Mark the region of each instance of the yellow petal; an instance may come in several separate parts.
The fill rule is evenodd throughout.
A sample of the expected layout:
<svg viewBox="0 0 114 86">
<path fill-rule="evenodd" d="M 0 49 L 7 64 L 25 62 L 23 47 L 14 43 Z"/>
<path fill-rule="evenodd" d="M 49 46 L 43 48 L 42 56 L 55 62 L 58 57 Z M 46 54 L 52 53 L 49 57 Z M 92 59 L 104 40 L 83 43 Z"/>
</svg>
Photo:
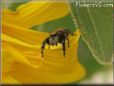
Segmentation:
<svg viewBox="0 0 114 86">
<path fill-rule="evenodd" d="M 85 70 L 81 64 L 79 62 L 77 58 L 77 54 L 78 40 L 80 36 L 80 34 L 79 30 L 76 32 L 77 36 L 75 36 L 71 37 L 71 41 L 70 39 L 71 45 L 69 49 L 66 44 L 66 57 L 63 56 L 63 54 L 62 47 L 57 49 L 45 49 L 44 52 L 44 58 L 42 62 L 42 66 L 41 64 L 39 68 L 34 68 L 25 64 L 24 64 L 20 62 L 19 63 L 15 62 L 12 65 L 12 70 L 9 74 L 19 82 L 22 83 L 54 83 L 54 84 L 59 83 L 67 83 L 76 81 L 82 79 L 85 75 Z M 25 56 L 30 60 L 34 58 L 42 58 L 41 55 L 41 50 L 38 48 L 34 48 L 23 46 L 19 45 L 21 44 L 16 44 L 11 42 L 10 44 L 14 47 L 12 48 L 16 48 L 16 50 Z M 21 30 L 18 35 L 19 36 L 13 35 L 16 37 L 14 38 L 20 39 L 21 33 Z M 27 41 L 27 37 L 24 34 L 23 37 L 23 41 L 26 37 L 26 39 Z M 28 36 L 29 40 L 35 39 L 34 38 L 34 37 L 33 35 L 30 39 Z M 27 31 L 29 32 L 29 30 L 23 30 L 22 32 Z M 10 33 L 10 32 L 8 32 L 6 33 L 12 35 Z M 6 31 L 2 31 L 5 33 L 7 32 Z M 32 35 L 32 30 L 29 34 L 31 33 Z M 32 44 L 30 41 L 29 43 L 32 45 Z M 40 34 L 36 33 L 39 35 L 41 35 L 41 34 Z M 18 27 L 17 32 L 19 29 Z M 41 41 L 41 40 L 42 39 L 38 40 Z M 28 34 L 27 32 L 26 35 Z M 12 83 L 14 82 L 13 80 Z M 43 35 L 44 35 L 43 33 L 42 34 Z M 5 42 L 7 42 L 6 40 Z M 36 42 L 35 44 L 37 44 Z"/>
<path fill-rule="evenodd" d="M 4 23 L 3 21 L 2 26 L 4 29 L 1 31 L 3 32 L 2 36 L 2 40 L 5 41 L 10 42 L 21 45 L 21 46 L 33 48 L 40 49 L 41 47 L 41 43 L 42 45 L 43 40 L 49 36 L 49 33 L 43 32 L 34 31 L 29 29 L 23 29 L 23 27 L 18 26 L 6 23 Z M 50 47 L 52 49 L 57 49 L 59 47 L 60 48 L 61 48 L 60 44 L 58 47 Z M 46 46 L 46 49 L 48 49 L 48 46 Z"/>
<path fill-rule="evenodd" d="M 2 48 L 2 73 L 6 73 L 10 71 L 11 71 L 11 67 L 13 60 L 13 59 L 9 57 L 11 56 L 7 57 L 5 56 L 8 55 L 6 56 L 10 55 L 6 52 L 8 51 L 4 49 L 2 45 L 3 50 Z M 9 60 L 9 58 L 10 58 L 10 59 Z"/>
<path fill-rule="evenodd" d="M 35 44 L 33 45 L 40 44 L 41 44 L 43 40 L 44 39 L 50 34 L 46 33 L 30 30 L 32 29 L 24 29 L 23 27 L 14 25 L 9 23 L 2 22 L 2 26 L 3 30 L 2 31 L 3 33 L 8 35 L 9 36 L 20 40 L 29 44 Z M 8 40 L 7 38 L 6 40 Z"/>
<path fill-rule="evenodd" d="M 2 46 L 3 50 L 2 53 L 4 56 L 3 62 L 4 62 L 2 66 L 3 68 L 2 75 L 2 82 L 9 83 L 13 83 L 17 82 L 22 83 L 49 83 L 55 83 L 53 84 L 60 83 L 67 83 L 75 81 L 82 79 L 85 75 L 85 70 L 78 60 L 77 55 L 78 40 L 80 36 L 80 32 L 78 31 L 76 32 L 77 36 L 70 37 L 70 47 L 69 49 L 66 44 L 66 48 L 66 57 L 63 56 L 63 52 L 61 44 L 57 47 L 52 47 L 51 45 L 51 49 L 47 49 L 47 45 L 45 50 L 44 51 L 44 58 L 42 61 L 41 53 L 41 49 L 40 49 L 42 42 L 45 38 L 49 36 L 48 33 L 38 32 L 28 29 L 26 28 L 29 28 L 35 25 L 40 24 L 56 19 L 60 18 L 64 16 L 69 13 L 68 7 L 66 3 L 57 3 L 53 0 L 49 0 L 53 2 L 50 3 L 49 1 L 45 2 L 34 2 L 36 3 L 30 2 L 22 5 L 17 8 L 16 12 L 14 12 L 7 10 L 3 10 L 2 27 L 3 28 L 2 33 L 3 31 L 2 38 Z"/>
<path fill-rule="evenodd" d="M 3 32 L 2 36 L 2 40 L 9 42 L 13 42 L 17 44 L 19 44 L 23 46 L 34 48 L 39 48 L 37 49 L 41 48 L 41 43 L 42 45 L 43 40 L 49 36 L 49 33 L 43 32 L 35 31 L 28 29 L 24 29 L 23 27 L 14 25 L 8 23 L 2 22 L 2 28 L 5 28 L 1 31 Z M 79 38 L 80 35 L 78 35 L 74 36 L 75 37 L 70 36 L 70 40 L 72 44 L 74 43 L 76 39 L 74 38 Z M 80 32 L 78 29 L 75 34 L 80 34 Z M 57 47 L 52 47 L 52 46 L 49 48 L 56 49 Z M 58 48 L 59 48 L 62 46 L 58 45 Z M 48 49 L 48 46 L 46 46 L 46 49 Z"/>
<path fill-rule="evenodd" d="M 37 2 L 38 1 L 32 2 L 32 1 L 22 5 L 17 8 L 16 12 L 13 12 L 9 10 L 3 10 L 2 14 L 3 20 L 1 21 L 4 21 L 8 23 L 10 23 L 21 26 L 26 27 L 25 29 L 28 28 L 32 27 L 32 26 L 41 24 L 47 22 L 51 21 L 52 20 L 60 18 L 68 14 L 69 12 L 68 7 L 66 3 L 57 3 L 56 0 L 48 0 L 44 2 L 43 1 Z"/>
<path fill-rule="evenodd" d="M 3 47 L 2 53 L 3 52 L 3 57 L 4 59 L 3 59 L 3 65 L 2 66 L 5 66 L 5 67 L 3 67 L 3 71 L 4 71 L 4 68 L 7 70 L 9 68 L 9 69 L 12 69 L 10 65 L 14 62 L 17 62 L 17 63 L 22 63 L 30 66 L 29 66 L 37 68 L 36 67 L 39 67 L 41 63 L 41 61 L 37 61 L 37 65 L 35 65 L 34 63 L 31 63 L 31 61 L 28 60 L 25 55 L 21 53 L 22 52 L 16 49 L 15 47 L 12 47 L 13 45 L 4 42 L 2 43 L 2 47 Z M 6 65 L 10 66 L 10 67 L 6 67 Z M 37 58 L 36 60 L 38 60 Z M 9 61 L 7 61 L 8 59 Z M 8 62 L 6 63 L 6 62 Z M 6 60 L 6 61 L 5 60 Z"/>
<path fill-rule="evenodd" d="M 2 84 L 12 84 L 13 81 L 13 84 L 21 84 L 11 76 L 7 74 L 3 74 L 4 77 L 2 77 Z"/>
<path fill-rule="evenodd" d="M 2 40 L 8 42 L 10 42 L 21 45 L 21 46 L 32 47 L 33 47 L 33 46 L 24 42 L 20 40 L 10 36 L 5 34 L 0 35 L 2 36 Z"/>
</svg>

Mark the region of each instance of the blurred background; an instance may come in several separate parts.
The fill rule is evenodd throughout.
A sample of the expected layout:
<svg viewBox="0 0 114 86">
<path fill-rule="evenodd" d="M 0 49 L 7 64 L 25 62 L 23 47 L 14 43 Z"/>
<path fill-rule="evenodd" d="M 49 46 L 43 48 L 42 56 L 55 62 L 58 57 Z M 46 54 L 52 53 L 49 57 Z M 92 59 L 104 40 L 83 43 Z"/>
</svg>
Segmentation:
<svg viewBox="0 0 114 86">
<path fill-rule="evenodd" d="M 102 65 L 96 61 L 96 58 L 95 60 L 92 54 L 88 48 L 88 47 L 83 40 L 82 37 L 81 37 L 79 41 L 78 52 L 78 58 L 80 62 L 85 68 L 87 72 L 87 73 L 86 77 L 82 80 L 81 80 L 77 83 L 84 84 L 112 84 L 113 82 L 113 63 L 109 65 L 106 66 Z M 55 20 L 50 22 L 44 23 L 46 24 L 37 25 L 31 28 L 32 29 L 37 31 L 50 32 L 59 27 L 64 27 L 69 29 L 72 30 L 73 33 L 76 29 L 76 26 L 75 26 L 72 18 L 70 12 L 68 15 L 60 19 Z M 2 0 L 1 5 L 2 3 L 2 9 L 6 9 L 6 8 L 13 11 L 16 11 L 16 8 L 22 4 L 29 2 L 31 0 L 22 0 L 24 1 L 18 0 Z"/>
</svg>

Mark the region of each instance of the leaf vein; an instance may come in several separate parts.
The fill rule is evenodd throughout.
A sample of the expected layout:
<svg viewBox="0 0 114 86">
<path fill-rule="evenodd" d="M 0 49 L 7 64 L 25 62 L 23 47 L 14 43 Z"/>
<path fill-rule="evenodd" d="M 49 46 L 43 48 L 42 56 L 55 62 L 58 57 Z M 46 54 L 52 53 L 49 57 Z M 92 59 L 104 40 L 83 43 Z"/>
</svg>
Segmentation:
<svg viewBox="0 0 114 86">
<path fill-rule="evenodd" d="M 89 9 L 88 7 L 87 9 L 88 13 L 92 22 L 95 32 L 96 36 L 97 36 L 98 42 L 100 46 L 100 48 L 103 58 L 105 58 L 105 56 L 103 50 L 102 43 L 99 37 L 97 30 L 96 31 L 97 25 L 96 27 L 95 22 Z"/>
</svg>

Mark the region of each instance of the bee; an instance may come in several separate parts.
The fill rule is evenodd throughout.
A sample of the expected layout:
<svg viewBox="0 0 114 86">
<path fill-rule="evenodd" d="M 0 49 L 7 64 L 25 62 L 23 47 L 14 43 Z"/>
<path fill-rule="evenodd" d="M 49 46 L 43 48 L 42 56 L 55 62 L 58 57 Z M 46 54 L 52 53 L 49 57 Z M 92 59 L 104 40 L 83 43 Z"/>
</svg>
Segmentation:
<svg viewBox="0 0 114 86">
<path fill-rule="evenodd" d="M 65 46 L 65 42 L 67 39 L 68 47 L 70 47 L 69 43 L 69 39 L 68 36 L 71 35 L 75 35 L 68 29 L 58 29 L 58 30 L 51 33 L 49 37 L 46 38 L 43 42 L 41 48 L 41 53 L 43 58 L 43 51 L 45 47 L 46 44 L 48 44 L 50 48 L 50 45 L 55 46 L 57 46 L 58 43 L 62 44 L 63 48 L 63 54 L 65 58 L 65 53 L 66 49 Z"/>
</svg>

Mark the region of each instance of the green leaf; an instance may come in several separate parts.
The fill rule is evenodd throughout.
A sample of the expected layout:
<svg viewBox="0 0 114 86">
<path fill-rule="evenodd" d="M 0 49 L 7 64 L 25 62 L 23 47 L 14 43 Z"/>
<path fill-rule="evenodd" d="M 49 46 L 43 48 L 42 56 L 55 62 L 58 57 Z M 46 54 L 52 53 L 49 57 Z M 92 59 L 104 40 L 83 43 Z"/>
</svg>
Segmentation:
<svg viewBox="0 0 114 86">
<path fill-rule="evenodd" d="M 84 41 L 83 39 L 82 41 L 82 36 L 79 41 L 78 52 L 78 58 L 80 63 L 85 67 L 87 76 L 86 75 L 85 79 L 88 79 L 92 77 L 92 75 L 93 75 L 98 72 L 104 70 L 106 70 L 104 69 L 108 66 L 101 65 L 101 64 L 97 62 L 95 58 L 93 58 L 93 56 L 91 52 L 88 48 L 88 47 Z"/>
<path fill-rule="evenodd" d="M 82 37 L 94 56 L 97 60 L 98 61 L 102 64 L 106 64 L 111 63 L 112 59 L 112 54 L 113 38 L 113 8 L 111 7 L 81 7 L 76 5 L 76 2 L 72 2 L 74 3 L 70 3 L 69 7 L 70 7 L 73 18 L 74 21 L 76 25 L 77 25 L 81 32 Z"/>
</svg>

